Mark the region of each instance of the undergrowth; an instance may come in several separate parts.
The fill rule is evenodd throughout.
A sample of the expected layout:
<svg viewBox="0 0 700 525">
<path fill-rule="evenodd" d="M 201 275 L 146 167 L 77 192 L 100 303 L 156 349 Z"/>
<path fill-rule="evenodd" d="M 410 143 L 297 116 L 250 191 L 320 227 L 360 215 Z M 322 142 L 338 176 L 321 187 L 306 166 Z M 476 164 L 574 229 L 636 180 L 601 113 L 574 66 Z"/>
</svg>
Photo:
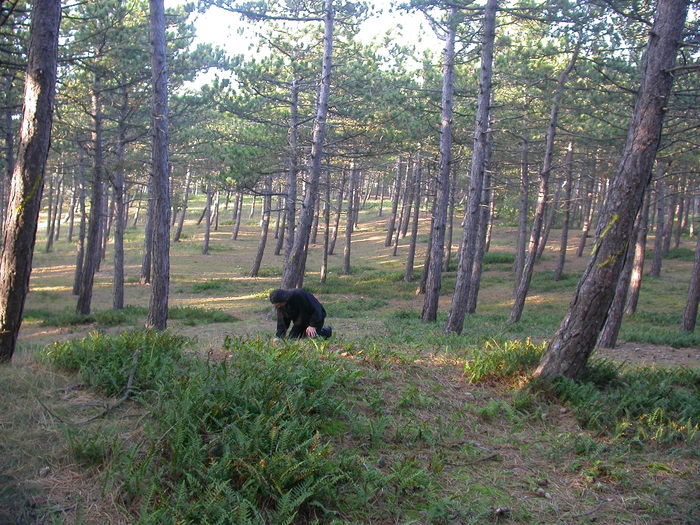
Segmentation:
<svg viewBox="0 0 700 525">
<path fill-rule="evenodd" d="M 525 390 L 553 397 L 570 408 L 581 426 L 612 438 L 649 443 L 694 442 L 700 429 L 700 371 L 681 368 L 659 369 L 648 367 L 624 371 L 607 360 L 591 359 L 580 379 L 559 378 L 547 384 L 537 381 L 526 384 Z M 464 371 L 468 381 L 475 382 L 493 380 L 520 382 L 528 378 L 541 357 L 544 346 L 525 341 L 488 342 L 483 349 L 466 362 Z"/>
<path fill-rule="evenodd" d="M 192 358 L 181 352 L 187 341 L 166 332 L 133 331 L 115 336 L 92 334 L 83 340 L 53 344 L 44 351 L 44 358 L 60 368 L 78 372 L 87 384 L 112 396 L 125 390 L 131 370 L 136 370 L 132 387 L 151 420 L 146 441 L 132 444 L 117 453 L 109 448 L 123 446 L 95 435 L 68 433 L 75 458 L 85 465 L 109 460 L 109 484 L 120 488 L 121 498 L 139 511 L 138 523 L 290 523 L 304 515 L 309 518 L 329 513 L 335 502 L 338 484 L 347 479 L 347 471 L 337 459 L 329 440 L 323 437 L 323 429 L 343 414 L 343 405 L 335 392 L 356 376 L 337 361 L 321 355 L 324 348 L 289 344 L 274 346 L 260 340 L 227 339 L 225 348 L 235 366 L 226 361 L 216 362 Z"/>
</svg>

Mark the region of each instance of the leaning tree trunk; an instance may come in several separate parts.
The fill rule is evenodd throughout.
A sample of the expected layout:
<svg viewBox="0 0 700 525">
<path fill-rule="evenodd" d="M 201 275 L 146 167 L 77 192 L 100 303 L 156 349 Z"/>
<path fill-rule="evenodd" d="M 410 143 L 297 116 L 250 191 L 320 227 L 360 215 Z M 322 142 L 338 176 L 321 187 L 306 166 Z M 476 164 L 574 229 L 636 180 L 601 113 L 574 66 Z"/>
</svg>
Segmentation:
<svg viewBox="0 0 700 525">
<path fill-rule="evenodd" d="M 333 24 L 334 17 L 332 0 L 325 0 L 324 15 L 324 40 L 321 82 L 318 98 L 310 154 L 308 160 L 308 169 L 309 181 L 304 200 L 298 228 L 294 236 L 294 241 L 292 249 L 284 269 L 282 280 L 282 288 L 292 288 L 302 281 L 305 270 L 306 254 L 321 172 L 321 164 L 323 153 L 323 149 L 327 128 L 326 123 L 327 119 L 332 70 Z"/>
<path fill-rule="evenodd" d="M 485 237 L 481 236 L 480 224 L 484 183 L 484 173 L 489 160 L 489 137 L 491 100 L 497 0 L 488 0 L 485 8 L 479 88 L 474 136 L 472 162 L 470 173 L 470 185 L 468 203 L 465 213 L 462 240 L 460 244 L 456 282 L 450 310 L 444 332 L 461 333 L 468 307 L 472 283 L 473 270 L 478 242 L 485 242 Z"/>
<path fill-rule="evenodd" d="M 598 346 L 602 348 L 615 348 L 621 326 L 631 278 L 634 264 L 635 250 L 628 248 L 626 258 L 617 283 L 613 300 L 609 308 L 605 323 L 600 333 L 598 341 Z M 631 238 L 637 238 L 642 219 L 640 209 Z"/>
<path fill-rule="evenodd" d="M 436 322 L 441 284 L 442 263 L 446 228 L 446 218 L 450 192 L 450 179 L 454 81 L 454 61 L 457 20 L 457 8 L 451 7 L 449 15 L 449 28 L 444 53 L 441 123 L 440 130 L 440 143 L 439 152 L 440 164 L 437 183 L 436 205 L 433 216 L 431 241 L 428 248 L 430 259 L 428 267 L 424 301 L 421 319 L 427 322 Z"/>
<path fill-rule="evenodd" d="M 693 269 L 689 286 L 686 304 L 684 311 L 683 319 L 681 325 L 681 330 L 688 332 L 692 332 L 695 328 L 698 310 L 698 305 L 700 301 L 700 234 L 698 234 L 698 239 L 696 245 Z"/>
<path fill-rule="evenodd" d="M 153 184 L 155 203 L 154 207 L 155 211 L 153 234 L 153 267 L 151 285 L 151 292 L 146 327 L 158 330 L 165 330 L 167 322 L 169 286 L 170 200 L 169 184 L 168 135 L 168 78 L 165 30 L 165 13 L 163 0 L 149 0 L 150 12 L 149 21 L 151 44 L 151 60 L 153 95 L 152 107 L 153 167 Z"/>
<path fill-rule="evenodd" d="M 523 267 L 516 290 L 513 306 L 509 318 L 509 322 L 514 323 L 520 320 L 531 281 L 543 224 L 548 194 L 549 179 L 552 168 L 552 161 L 559 110 L 566 80 L 574 67 L 579 53 L 581 41 L 579 40 L 567 66 L 560 74 L 557 80 L 557 90 L 552 104 L 546 141 L 545 153 L 540 175 L 540 181 L 538 193 L 538 199 L 534 215 L 528 247 Z"/>
<path fill-rule="evenodd" d="M 92 98 L 93 112 L 92 116 L 94 125 L 93 136 L 94 149 L 93 154 L 93 176 L 90 206 L 90 213 L 86 245 L 85 257 L 82 270 L 76 309 L 76 313 L 86 315 L 90 314 L 94 280 L 101 255 L 101 245 L 103 202 L 104 195 L 103 186 L 103 130 L 101 92 L 101 83 L 98 75 L 95 75 L 95 81 Z"/>
<path fill-rule="evenodd" d="M 271 212 L 272 186 L 272 176 L 268 175 L 265 181 L 261 227 L 261 233 L 255 258 L 249 275 L 252 277 L 257 277 L 263 258 L 268 235 Z"/>
<path fill-rule="evenodd" d="M 3 232 L 3 247 L 0 261 L 0 362 L 9 362 L 13 355 L 22 320 L 24 305 L 29 288 L 29 283 L 44 181 L 45 168 L 50 142 L 55 92 L 59 27 L 61 13 L 60 0 L 36 0 L 33 5 L 29 44 L 29 52 L 25 82 L 23 108 L 20 129 L 17 159 L 12 176 L 9 205 Z"/>
<path fill-rule="evenodd" d="M 562 323 L 547 347 L 535 374 L 538 378 L 550 379 L 560 375 L 573 378 L 580 376 L 594 347 L 612 301 L 615 285 L 623 265 L 635 219 L 641 205 L 659 146 L 664 115 L 672 84 L 672 71 L 679 46 L 688 6 L 686 0 L 660 0 L 654 25 L 651 31 L 642 69 L 642 78 L 621 162 L 608 190 L 607 201 L 601 212 L 595 238 L 594 250 Z"/>
</svg>

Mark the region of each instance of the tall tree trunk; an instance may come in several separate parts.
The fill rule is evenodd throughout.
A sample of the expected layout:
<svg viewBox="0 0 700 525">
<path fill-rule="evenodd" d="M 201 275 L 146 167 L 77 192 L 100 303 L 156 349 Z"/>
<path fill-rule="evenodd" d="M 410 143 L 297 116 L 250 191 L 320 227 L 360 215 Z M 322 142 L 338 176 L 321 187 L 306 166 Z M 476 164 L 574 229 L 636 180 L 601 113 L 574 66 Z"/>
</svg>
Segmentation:
<svg viewBox="0 0 700 525">
<path fill-rule="evenodd" d="M 658 162 L 657 167 L 656 200 L 656 226 L 654 246 L 654 254 L 651 267 L 650 276 L 655 277 L 659 277 L 661 273 L 663 253 L 663 245 L 665 221 L 666 195 L 666 187 L 662 162 Z"/>
<path fill-rule="evenodd" d="M 290 112 L 288 166 L 286 189 L 285 211 L 286 223 L 286 230 L 285 235 L 286 239 L 284 260 L 286 264 L 292 251 L 296 226 L 296 211 L 298 160 L 298 128 L 299 124 L 298 109 L 299 83 L 295 75 L 290 85 Z"/>
<path fill-rule="evenodd" d="M 557 80 L 557 88 L 551 108 L 544 158 L 540 174 L 540 181 L 538 193 L 538 199 L 534 215 L 529 242 L 522 273 L 518 282 L 514 302 L 509 318 L 509 322 L 514 323 L 520 320 L 531 281 L 543 224 L 546 205 L 548 198 L 548 191 L 549 179 L 552 168 L 552 160 L 560 105 L 566 81 L 574 67 L 579 53 L 581 41 L 579 39 L 568 65 L 560 74 Z"/>
<path fill-rule="evenodd" d="M 325 0 L 324 15 L 324 38 L 323 57 L 320 88 L 317 100 L 316 116 L 314 120 L 312 144 L 308 162 L 309 183 L 306 191 L 298 229 L 295 235 L 293 246 L 285 267 L 282 279 L 282 288 L 294 288 L 298 282 L 302 282 L 305 269 L 306 253 L 317 195 L 320 176 L 326 129 L 331 80 L 333 37 L 333 24 L 334 16 L 332 0 Z"/>
<path fill-rule="evenodd" d="M 347 175 L 343 169 L 343 173 L 339 189 L 337 203 L 337 208 L 333 230 L 333 235 L 328 248 L 328 255 L 333 255 L 338 236 L 339 224 L 342 212 L 342 206 L 344 194 L 345 185 L 347 180 Z"/>
<path fill-rule="evenodd" d="M 443 264 L 443 272 L 450 272 L 450 267 L 452 255 L 453 236 L 454 228 L 454 216 L 456 195 L 457 173 L 456 165 L 453 163 L 451 187 L 448 207 L 447 226 L 447 234 L 444 259 Z M 420 197 L 416 201 L 416 207 L 420 212 Z"/>
<path fill-rule="evenodd" d="M 520 280 L 524 266 L 526 252 L 528 216 L 529 199 L 528 195 L 529 191 L 529 140 L 523 139 L 521 147 L 521 159 L 520 163 L 521 167 L 520 188 L 519 195 L 518 234 L 516 244 L 516 253 L 513 268 L 516 286 L 514 292 L 517 292 L 517 285 Z"/>
<path fill-rule="evenodd" d="M 397 155 L 396 166 L 394 182 L 392 192 L 391 210 L 387 225 L 387 234 L 385 240 L 385 247 L 388 247 L 392 245 L 394 231 L 396 224 L 399 203 L 401 192 L 402 177 L 401 156 Z"/>
<path fill-rule="evenodd" d="M 265 180 L 262 217 L 261 226 L 261 233 L 255 258 L 249 275 L 256 278 L 260 269 L 264 254 L 269 228 L 271 212 L 272 186 L 272 176 L 268 175 Z"/>
<path fill-rule="evenodd" d="M 676 216 L 678 196 L 678 191 L 674 184 L 669 184 L 669 190 L 666 201 L 666 221 L 664 227 L 664 235 L 662 247 L 662 252 L 665 257 L 670 251 L 673 229 Z"/>
<path fill-rule="evenodd" d="M 444 51 L 443 78 L 439 154 L 440 164 L 437 182 L 436 204 L 433 216 L 431 242 L 428 249 L 430 253 L 424 300 L 421 319 L 426 322 L 435 322 L 437 318 L 438 305 L 441 286 L 442 263 L 446 225 L 446 218 L 450 192 L 450 180 L 454 82 L 454 64 L 455 42 L 457 23 L 457 11 L 456 7 L 450 7 L 448 23 L 449 28 Z"/>
<path fill-rule="evenodd" d="M 554 280 L 558 281 L 562 279 L 565 264 L 568 245 L 568 238 L 570 218 L 572 189 L 573 181 L 573 143 L 570 142 L 568 147 L 565 161 L 566 171 L 565 189 L 564 193 L 563 212 L 563 219 L 558 262 L 554 275 Z"/>
<path fill-rule="evenodd" d="M 158 330 L 164 330 L 167 324 L 169 281 L 170 206 L 168 144 L 168 76 L 165 31 L 165 13 L 163 0 L 149 0 L 150 10 L 149 24 L 151 43 L 151 61 L 153 94 L 152 117 L 153 152 L 153 167 L 155 207 L 153 246 L 153 272 L 151 284 L 151 292 L 146 327 Z"/>
<path fill-rule="evenodd" d="M 236 199 L 236 209 L 234 225 L 231 237 L 232 240 L 236 240 L 238 236 L 240 230 L 242 214 L 243 204 L 243 196 L 242 192 L 238 192 Z"/>
<path fill-rule="evenodd" d="M 9 194 L 7 186 L 11 183 L 14 169 L 14 144 L 13 115 L 11 97 L 13 84 L 15 76 L 12 72 L 6 72 L 4 76 L 5 83 L 4 114 L 4 134 L 5 156 L 5 172 L 0 180 L 0 238 L 3 233 L 2 229 L 5 220 Z"/>
<path fill-rule="evenodd" d="M 86 198 L 85 177 L 85 156 L 83 148 L 79 146 L 78 165 L 79 189 L 78 204 L 80 217 L 75 272 L 72 293 L 77 296 L 79 293 L 80 283 L 82 280 L 82 270 L 84 265 L 87 221 L 86 209 L 85 202 Z"/>
<path fill-rule="evenodd" d="M 480 282 L 483 266 L 483 259 L 487 249 L 487 238 L 491 215 L 491 170 L 490 166 L 491 154 L 491 134 L 489 134 L 488 148 L 484 166 L 482 193 L 480 212 L 481 216 L 478 223 L 478 229 L 479 229 L 470 279 L 469 292 L 467 299 L 466 312 L 472 314 L 476 312 L 478 295 L 480 287 Z"/>
<path fill-rule="evenodd" d="M 357 186 L 358 178 L 358 171 L 353 160 L 350 169 L 350 183 L 348 193 L 348 200 L 347 217 L 345 231 L 345 240 L 343 256 L 343 260 L 342 275 L 350 275 L 350 270 L 351 243 L 355 214 L 355 206 L 356 200 L 355 195 L 358 190 Z"/>
<path fill-rule="evenodd" d="M 204 220 L 204 232 L 202 250 L 202 255 L 208 255 L 209 253 L 210 236 L 211 232 L 212 204 L 212 197 L 213 195 L 211 187 L 211 183 L 207 183 L 206 196 L 206 204 L 203 212 Z"/>
<path fill-rule="evenodd" d="M 186 177 L 185 186 L 182 203 L 180 216 L 178 221 L 173 239 L 173 242 L 179 242 L 181 236 L 188 207 L 189 195 L 191 180 L 191 169 L 188 167 L 186 171 Z"/>
<path fill-rule="evenodd" d="M 149 178 L 146 216 L 146 222 L 144 232 L 144 245 L 141 269 L 140 284 L 146 284 L 151 282 L 151 278 L 153 258 L 153 244 L 155 221 L 155 213 L 154 178 L 151 168 L 151 173 Z"/>
<path fill-rule="evenodd" d="M 592 221 L 594 206 L 593 207 L 594 195 L 594 190 L 596 181 L 595 177 L 596 173 L 596 159 L 594 156 L 594 164 L 590 175 L 586 177 L 587 184 L 584 199 L 583 209 L 582 213 L 583 217 L 583 222 L 580 240 L 577 251 L 577 257 L 582 257 L 588 238 Z"/>
<path fill-rule="evenodd" d="M 127 137 L 127 123 L 129 112 L 129 98 L 125 82 L 120 89 L 121 93 L 121 99 L 120 116 L 118 124 L 117 166 L 112 180 L 113 194 L 113 200 L 115 207 L 114 256 L 113 281 L 113 310 L 121 310 L 124 306 L 124 237 L 126 226 L 126 214 L 124 176 L 124 171 Z"/>
<path fill-rule="evenodd" d="M 103 123 L 101 93 L 101 80 L 96 73 L 94 83 L 92 100 L 93 110 L 93 141 L 94 145 L 93 160 L 93 175 L 89 221 L 84 262 L 81 274 L 81 280 L 76 308 L 76 313 L 86 315 L 90 314 L 94 280 L 101 255 L 102 216 L 104 195 L 103 186 Z"/>
<path fill-rule="evenodd" d="M 46 161 L 50 144 L 56 78 L 58 37 L 61 12 L 59 0 L 36 0 L 32 9 L 28 59 L 24 93 L 24 101 L 20 130 L 17 160 L 12 176 L 9 205 L 3 232 L 3 245 L 0 263 L 0 362 L 8 362 L 12 359 L 21 324 L 25 300 L 28 292 L 44 179 Z"/>
<path fill-rule="evenodd" d="M 328 275 L 328 261 L 330 237 L 330 220 L 331 198 L 331 172 L 329 163 L 327 163 L 326 175 L 325 194 L 324 219 L 324 236 L 322 262 L 320 272 L 320 283 L 325 283 Z"/>
<path fill-rule="evenodd" d="M 534 376 L 547 380 L 560 375 L 574 378 L 580 375 L 594 347 L 612 301 L 615 285 L 621 271 L 635 218 L 641 206 L 645 190 L 659 146 L 664 115 L 672 83 L 672 71 L 679 46 L 688 6 L 686 0 L 660 0 L 643 63 L 641 84 L 638 93 L 630 127 L 618 170 L 608 189 L 606 204 L 601 211 L 593 253 L 562 323 L 547 347 Z"/>
<path fill-rule="evenodd" d="M 634 251 L 635 251 L 631 273 L 628 293 L 625 307 L 624 314 L 630 315 L 636 312 L 643 276 L 643 272 L 645 260 L 647 237 L 650 200 L 651 191 L 647 187 L 639 217 L 639 224 L 635 241 Z"/>
<path fill-rule="evenodd" d="M 494 47 L 497 0 L 488 0 L 485 7 L 482 42 L 482 50 L 477 108 L 470 179 L 469 199 L 465 213 L 462 239 L 460 243 L 459 258 L 455 288 L 450 310 L 444 332 L 462 333 L 464 320 L 468 306 L 475 255 L 479 241 L 484 242 L 484 238 L 480 234 L 480 224 L 485 172 L 489 159 L 489 136 Z"/>
<path fill-rule="evenodd" d="M 411 232 L 411 236 L 406 263 L 404 278 L 404 282 L 411 282 L 413 278 L 415 257 L 420 213 L 420 204 L 422 179 L 421 158 L 420 150 L 416 153 L 416 157 L 413 164 L 414 176 L 414 188 L 413 192 L 415 197 L 414 199 L 413 214 Z"/>
<path fill-rule="evenodd" d="M 698 305 L 700 301 L 700 233 L 698 237 L 695 250 L 694 263 L 689 286 L 687 298 L 682 321 L 681 326 L 682 331 L 690 332 L 694 331 L 696 324 L 698 309 Z"/>
<path fill-rule="evenodd" d="M 49 176 L 49 180 L 48 197 L 47 209 L 46 228 L 47 237 L 44 252 L 49 253 L 53 245 L 53 237 L 52 224 L 53 226 L 52 218 L 54 213 L 53 200 L 54 188 L 55 176 Z"/>
</svg>

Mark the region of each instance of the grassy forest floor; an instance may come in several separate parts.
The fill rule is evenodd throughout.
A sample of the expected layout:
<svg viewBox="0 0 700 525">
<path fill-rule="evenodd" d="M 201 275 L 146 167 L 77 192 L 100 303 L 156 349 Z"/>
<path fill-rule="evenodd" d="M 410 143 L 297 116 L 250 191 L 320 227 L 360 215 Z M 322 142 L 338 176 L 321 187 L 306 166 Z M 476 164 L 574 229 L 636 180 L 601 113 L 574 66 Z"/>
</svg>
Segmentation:
<svg viewBox="0 0 700 525">
<path fill-rule="evenodd" d="M 493 373 L 494 362 L 480 361 L 484 355 L 508 361 L 510 353 L 536 352 L 559 325 L 586 259 L 574 257 L 578 236 L 571 236 L 565 277 L 553 281 L 559 232 L 554 230 L 536 271 L 521 323 L 509 324 L 515 227 L 497 225 L 484 270 L 477 314 L 468 316 L 462 336 L 442 334 L 456 272 L 444 274 L 438 324 L 419 322 L 423 297 L 415 294 L 416 284 L 402 281 L 408 238 L 402 241 L 396 257 L 384 245 L 384 220 L 374 208 L 362 212 L 359 229 L 353 234 L 351 275 L 341 276 L 342 236 L 338 240 L 326 284 L 319 284 L 319 247 L 308 255 L 306 285 L 325 305 L 335 336 L 325 343 L 269 344 L 275 323 L 266 294 L 280 283 L 281 261 L 270 238 L 259 278 L 247 277 L 260 236 L 255 219 L 246 221 L 237 240 L 230 240 L 230 223 L 212 233 L 210 255 L 201 255 L 202 229 L 189 220 L 182 242 L 171 244 L 170 333 L 191 339 L 183 352 L 221 370 L 251 370 L 251 377 L 275 374 L 261 396 L 281 383 L 304 386 L 298 419 L 310 417 L 305 453 L 324 451 L 304 460 L 303 488 L 286 495 L 262 458 L 235 479 L 252 495 L 228 523 L 588 523 L 700 523 L 700 461 L 697 436 L 700 383 L 700 335 L 678 331 L 692 265 L 693 245 L 688 239 L 665 260 L 660 279 L 644 278 L 638 313 L 624 320 L 619 348 L 595 352 L 598 391 L 581 394 L 573 384 L 556 391 L 528 389 L 524 357 L 513 371 Z M 205 487 L 179 496 L 178 487 L 193 487 L 183 470 L 164 476 L 160 486 L 131 486 L 153 474 L 124 474 L 123 458 L 127 456 L 137 467 L 149 442 L 149 457 L 161 454 L 172 465 L 181 461 L 174 452 L 153 452 L 164 445 L 150 432 L 160 424 L 150 404 L 167 413 L 162 384 L 150 387 L 103 415 L 121 394 L 91 387 L 89 379 L 51 365 L 45 356 L 47 344 L 71 342 L 93 332 L 108 337 L 143 327 L 150 292 L 139 281 L 142 229 L 127 230 L 125 312 L 111 313 L 111 249 L 96 278 L 91 317 L 77 318 L 72 294 L 74 247 L 61 239 L 47 255 L 40 231 L 19 348 L 11 365 L 1 368 L 0 523 L 162 523 L 217 522 L 212 508 L 237 496 Z M 675 420 L 656 408 L 654 414 L 636 413 L 625 404 L 642 395 L 632 389 L 662 369 L 673 373 L 661 381 L 659 399 L 686 392 L 690 409 Z M 427 222 L 422 224 L 416 267 L 418 278 L 427 241 Z M 201 469 L 229 452 L 209 447 Z M 610 384 L 621 387 L 621 398 L 596 398 Z M 213 447 L 226 431 L 207 433 L 206 446 Z M 159 438 L 168 442 L 177 425 L 173 422 Z M 619 404 L 628 415 L 609 416 Z M 186 505 L 204 513 L 189 517 Z"/>
</svg>

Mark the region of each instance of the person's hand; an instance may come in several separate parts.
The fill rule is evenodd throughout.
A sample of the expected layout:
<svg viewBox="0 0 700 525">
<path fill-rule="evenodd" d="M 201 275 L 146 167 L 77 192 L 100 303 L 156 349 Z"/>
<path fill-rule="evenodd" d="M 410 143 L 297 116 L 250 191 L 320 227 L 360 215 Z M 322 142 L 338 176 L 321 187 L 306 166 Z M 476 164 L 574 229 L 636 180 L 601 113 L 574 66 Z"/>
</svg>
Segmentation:
<svg viewBox="0 0 700 525">
<path fill-rule="evenodd" d="M 305 332 L 308 338 L 313 338 L 317 337 L 317 332 L 315 328 L 311 326 L 310 326 L 306 328 Z"/>
</svg>

